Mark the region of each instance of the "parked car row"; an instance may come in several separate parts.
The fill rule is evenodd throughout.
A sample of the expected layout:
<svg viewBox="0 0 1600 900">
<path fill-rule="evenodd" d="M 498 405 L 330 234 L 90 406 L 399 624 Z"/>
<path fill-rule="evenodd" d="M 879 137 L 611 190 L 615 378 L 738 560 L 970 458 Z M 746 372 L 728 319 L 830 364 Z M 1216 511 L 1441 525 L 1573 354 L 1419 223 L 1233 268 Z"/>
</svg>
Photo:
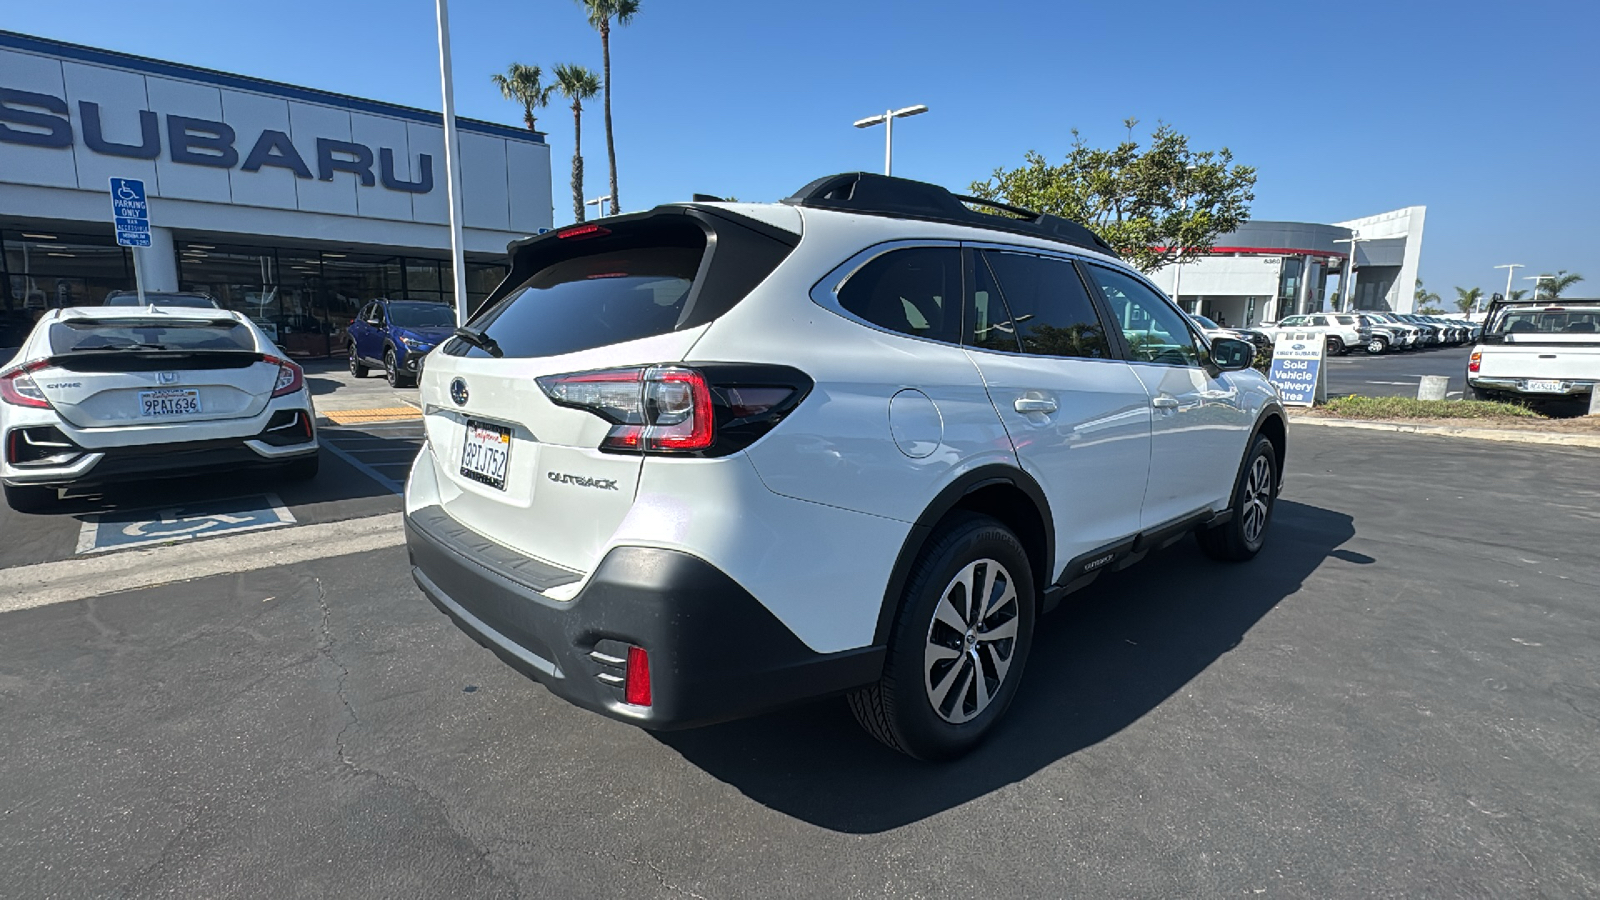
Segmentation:
<svg viewBox="0 0 1600 900">
<path fill-rule="evenodd" d="M 1273 338 L 1288 332 L 1311 332 L 1325 335 L 1328 355 L 1342 355 L 1359 348 L 1370 354 L 1379 354 L 1393 350 L 1415 350 L 1429 347 L 1458 346 L 1476 339 L 1482 330 L 1476 323 L 1436 316 L 1374 311 L 1355 311 L 1343 313 L 1323 313 L 1289 316 L 1275 323 L 1265 323 L 1265 332 Z"/>
</svg>

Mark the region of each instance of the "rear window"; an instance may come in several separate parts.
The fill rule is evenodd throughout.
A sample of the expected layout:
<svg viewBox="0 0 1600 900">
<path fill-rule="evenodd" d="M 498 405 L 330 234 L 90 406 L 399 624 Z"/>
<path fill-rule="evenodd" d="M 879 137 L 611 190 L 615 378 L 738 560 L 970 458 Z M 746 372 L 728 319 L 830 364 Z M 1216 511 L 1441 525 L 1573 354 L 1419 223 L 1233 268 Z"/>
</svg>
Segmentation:
<svg viewBox="0 0 1600 900">
<path fill-rule="evenodd" d="M 1546 334 L 1563 333 L 1586 334 L 1600 333 L 1600 308 L 1590 307 L 1513 307 L 1504 310 L 1490 326 L 1488 332 L 1495 334 L 1526 334 L 1533 333 Z"/>
<path fill-rule="evenodd" d="M 220 308 L 215 301 L 207 297 L 190 294 L 182 294 L 155 292 L 145 292 L 145 305 L 190 308 Z M 114 294 L 107 297 L 104 302 L 104 306 L 116 306 L 137 307 L 141 305 L 137 294 Z"/>
<path fill-rule="evenodd" d="M 256 351 L 255 339 L 250 329 L 242 323 L 230 320 L 134 319 L 70 319 L 50 325 L 49 338 L 53 353 L 66 354 L 93 351 L 190 350 Z"/>
</svg>

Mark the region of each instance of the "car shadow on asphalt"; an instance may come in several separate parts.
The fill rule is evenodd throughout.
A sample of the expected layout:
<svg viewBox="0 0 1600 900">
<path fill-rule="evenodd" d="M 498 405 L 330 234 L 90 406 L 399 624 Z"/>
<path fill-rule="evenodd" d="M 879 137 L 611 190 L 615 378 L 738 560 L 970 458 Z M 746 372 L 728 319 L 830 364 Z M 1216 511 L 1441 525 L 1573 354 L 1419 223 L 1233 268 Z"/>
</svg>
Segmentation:
<svg viewBox="0 0 1600 900">
<path fill-rule="evenodd" d="M 768 807 L 820 827 L 847 833 L 876 833 L 925 819 L 1011 784 L 1129 727 L 1238 645 L 1249 630 L 1355 534 L 1351 516 L 1281 499 L 1275 508 L 1271 541 L 1254 562 L 1238 566 L 1206 560 L 1192 540 L 1184 541 L 1123 572 L 1109 573 L 1042 620 L 1017 698 L 991 738 L 967 757 L 941 765 L 918 762 L 881 746 L 862 731 L 840 698 L 821 701 L 746 720 L 654 736 L 693 764 Z"/>
</svg>

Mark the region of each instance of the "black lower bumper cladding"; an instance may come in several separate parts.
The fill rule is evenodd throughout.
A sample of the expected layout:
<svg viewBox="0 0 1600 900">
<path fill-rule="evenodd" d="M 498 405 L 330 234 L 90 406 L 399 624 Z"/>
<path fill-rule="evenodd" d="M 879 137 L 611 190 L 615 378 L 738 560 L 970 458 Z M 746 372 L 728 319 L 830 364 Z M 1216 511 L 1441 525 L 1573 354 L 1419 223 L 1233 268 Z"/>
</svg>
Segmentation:
<svg viewBox="0 0 1600 900">
<path fill-rule="evenodd" d="M 691 727 L 744 716 L 805 699 L 839 693 L 872 682 L 881 674 L 885 650 L 875 646 L 823 655 L 808 648 L 764 606 L 727 575 L 698 557 L 673 550 L 622 546 L 607 553 L 584 588 L 569 602 L 552 601 L 540 593 L 540 573 L 522 578 L 522 568 L 509 566 L 503 546 L 491 557 L 462 545 L 457 532 L 438 527 L 449 518 L 434 506 L 406 515 L 407 541 L 415 579 L 429 599 L 467 633 L 512 666 L 578 706 L 655 730 Z M 605 661 L 630 645 L 647 651 L 653 700 L 649 707 L 626 704 L 617 668 Z"/>
</svg>

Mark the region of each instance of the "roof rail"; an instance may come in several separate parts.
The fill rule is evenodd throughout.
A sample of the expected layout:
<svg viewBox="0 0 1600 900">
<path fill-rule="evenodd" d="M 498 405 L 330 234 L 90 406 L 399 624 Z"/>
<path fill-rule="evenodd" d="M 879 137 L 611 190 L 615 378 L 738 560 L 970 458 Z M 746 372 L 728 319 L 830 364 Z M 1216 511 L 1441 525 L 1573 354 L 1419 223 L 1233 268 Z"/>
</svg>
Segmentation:
<svg viewBox="0 0 1600 900">
<path fill-rule="evenodd" d="M 934 221 L 1009 232 L 1066 243 L 1118 257 L 1114 248 L 1084 225 L 1058 217 L 988 200 L 957 195 L 938 185 L 866 172 L 854 172 L 822 177 L 810 183 L 782 202 L 803 207 Z M 979 212 L 967 207 L 967 203 L 991 207 L 1019 217 L 998 216 Z"/>
</svg>

